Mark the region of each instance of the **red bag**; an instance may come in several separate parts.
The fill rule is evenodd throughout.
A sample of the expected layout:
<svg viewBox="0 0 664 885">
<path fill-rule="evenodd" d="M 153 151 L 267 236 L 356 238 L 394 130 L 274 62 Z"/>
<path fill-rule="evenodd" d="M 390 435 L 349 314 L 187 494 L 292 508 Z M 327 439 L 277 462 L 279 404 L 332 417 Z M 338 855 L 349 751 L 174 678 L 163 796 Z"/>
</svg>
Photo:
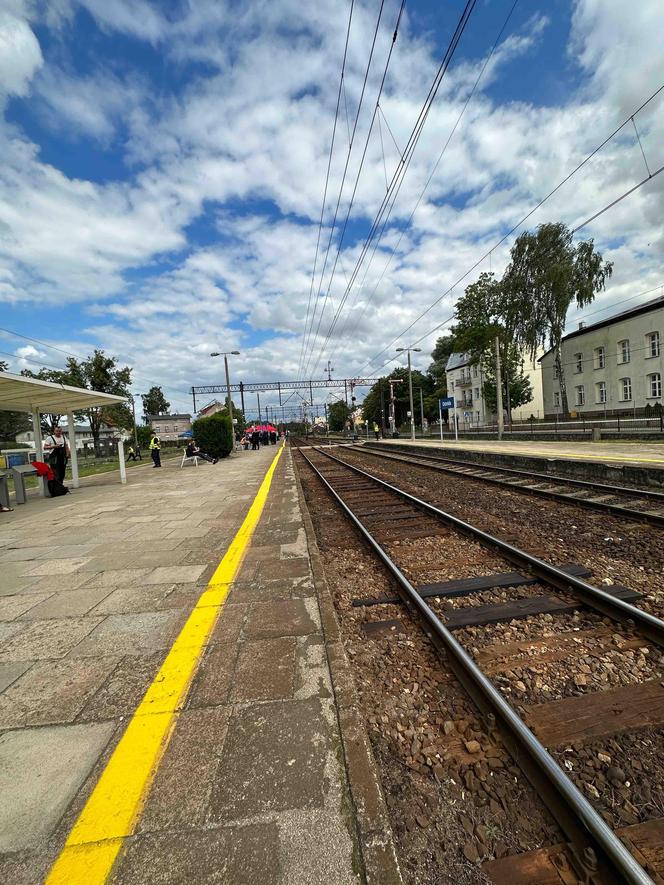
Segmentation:
<svg viewBox="0 0 664 885">
<path fill-rule="evenodd" d="M 30 462 L 37 472 L 38 476 L 45 476 L 49 480 L 53 480 L 56 478 L 54 472 L 50 466 L 44 462 L 40 461 L 34 461 Z"/>
</svg>

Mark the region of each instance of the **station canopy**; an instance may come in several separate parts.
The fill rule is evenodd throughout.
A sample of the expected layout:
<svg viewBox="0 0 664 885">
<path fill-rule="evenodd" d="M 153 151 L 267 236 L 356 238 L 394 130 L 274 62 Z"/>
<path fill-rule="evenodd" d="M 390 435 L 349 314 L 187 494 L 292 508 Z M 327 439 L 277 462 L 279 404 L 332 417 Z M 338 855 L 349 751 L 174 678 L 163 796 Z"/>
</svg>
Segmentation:
<svg viewBox="0 0 664 885">
<path fill-rule="evenodd" d="M 78 411 L 93 407 L 114 406 L 127 401 L 124 397 L 32 378 L 0 371 L 0 411 L 14 411 L 62 414 Z"/>
</svg>

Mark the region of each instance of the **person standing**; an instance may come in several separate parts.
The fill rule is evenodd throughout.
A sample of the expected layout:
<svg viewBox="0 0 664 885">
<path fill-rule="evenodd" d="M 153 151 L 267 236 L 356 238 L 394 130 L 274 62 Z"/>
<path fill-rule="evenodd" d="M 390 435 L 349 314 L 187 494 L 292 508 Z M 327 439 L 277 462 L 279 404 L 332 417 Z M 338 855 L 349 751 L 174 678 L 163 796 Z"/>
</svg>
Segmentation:
<svg viewBox="0 0 664 885">
<path fill-rule="evenodd" d="M 375 435 L 375 439 L 378 440 L 380 439 L 380 430 L 379 425 L 375 422 L 374 421 L 373 430 Z"/>
<path fill-rule="evenodd" d="M 53 470 L 58 481 L 63 484 L 65 476 L 67 463 L 70 454 L 70 450 L 68 442 L 60 427 L 56 427 L 48 438 L 48 441 L 44 443 L 44 449 L 49 449 L 49 464 Z"/>
<path fill-rule="evenodd" d="M 154 468 L 161 468 L 160 453 L 160 440 L 156 432 L 152 437 L 150 441 L 149 447 L 153 463 Z"/>
</svg>

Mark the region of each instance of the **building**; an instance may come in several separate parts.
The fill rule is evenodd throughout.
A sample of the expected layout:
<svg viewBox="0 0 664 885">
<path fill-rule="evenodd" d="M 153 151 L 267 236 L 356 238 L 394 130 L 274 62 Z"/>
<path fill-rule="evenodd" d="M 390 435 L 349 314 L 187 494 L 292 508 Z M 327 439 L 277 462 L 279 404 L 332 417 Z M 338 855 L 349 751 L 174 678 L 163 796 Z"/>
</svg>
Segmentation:
<svg viewBox="0 0 664 885">
<path fill-rule="evenodd" d="M 153 430 L 160 438 L 162 442 L 173 441 L 177 441 L 183 434 L 192 430 L 190 414 L 163 414 L 147 416 L 149 423 Z"/>
<path fill-rule="evenodd" d="M 75 425 L 75 438 L 77 451 L 83 451 L 86 447 L 91 449 L 94 445 L 94 440 L 90 427 L 86 425 Z M 120 431 L 116 428 L 105 425 L 100 426 L 100 441 L 102 444 L 121 436 L 124 440 L 129 435 L 124 431 Z M 15 435 L 16 443 L 30 446 L 34 445 L 34 430 L 29 430 Z M 71 436 L 67 425 L 61 425 L 63 431 L 71 446 Z M 45 440 L 49 434 L 44 431 L 42 435 Z"/>
<path fill-rule="evenodd" d="M 481 426 L 495 422 L 496 418 L 495 414 L 489 410 L 485 402 L 483 388 L 485 379 L 479 361 L 474 361 L 469 353 L 452 353 L 449 358 L 446 367 L 447 389 L 449 395 L 455 398 L 459 427 Z M 542 418 L 544 411 L 542 373 L 537 355 L 532 359 L 525 354 L 523 370 L 530 382 L 532 389 L 532 399 L 530 403 L 512 410 L 512 420 L 526 420 L 532 416 Z"/>
<path fill-rule="evenodd" d="M 208 417 L 221 411 L 225 411 L 226 407 L 225 403 L 221 403 L 217 400 L 214 400 L 199 410 L 198 415 L 200 417 Z"/>
<path fill-rule="evenodd" d="M 561 354 L 570 413 L 589 416 L 598 415 L 632 414 L 662 402 L 662 372 L 661 337 L 664 333 L 664 297 L 659 297 L 639 306 L 617 313 L 603 321 L 586 326 L 580 322 L 578 329 L 565 336 L 562 341 Z M 544 408 L 547 416 L 562 415 L 561 391 L 554 361 L 554 354 L 551 349 L 540 359 L 544 392 Z"/>
</svg>

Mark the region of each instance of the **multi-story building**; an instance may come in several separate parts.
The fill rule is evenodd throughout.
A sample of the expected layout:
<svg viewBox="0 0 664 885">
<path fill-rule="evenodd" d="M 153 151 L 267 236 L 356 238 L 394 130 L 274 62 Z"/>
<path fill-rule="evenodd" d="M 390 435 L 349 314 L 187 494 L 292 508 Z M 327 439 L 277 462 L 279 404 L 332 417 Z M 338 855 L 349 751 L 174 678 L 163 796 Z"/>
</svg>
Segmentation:
<svg viewBox="0 0 664 885">
<path fill-rule="evenodd" d="M 163 442 L 170 441 L 176 441 L 186 432 L 191 431 L 191 414 L 162 414 L 147 416 L 148 422 Z"/>
<path fill-rule="evenodd" d="M 578 329 L 565 336 L 562 341 L 561 354 L 569 409 L 571 413 L 587 415 L 631 413 L 662 402 L 662 378 L 663 370 L 661 341 L 664 334 L 664 297 L 659 297 L 640 306 L 617 313 L 602 321 L 586 326 L 580 322 Z M 562 400 L 553 351 L 549 350 L 540 360 L 544 392 L 544 408 L 547 416 L 562 415 Z"/>
<path fill-rule="evenodd" d="M 448 394 L 454 397 L 460 427 L 480 426 L 496 421 L 495 413 L 489 410 L 485 402 L 483 388 L 485 380 L 480 363 L 473 360 L 469 353 L 452 353 L 449 358 L 446 367 L 447 386 Z M 532 416 L 543 417 L 542 375 L 538 358 L 531 359 L 524 355 L 524 374 L 529 378 L 532 390 L 532 401 L 525 406 L 512 409 L 512 418 L 516 420 L 525 420 Z"/>
</svg>

